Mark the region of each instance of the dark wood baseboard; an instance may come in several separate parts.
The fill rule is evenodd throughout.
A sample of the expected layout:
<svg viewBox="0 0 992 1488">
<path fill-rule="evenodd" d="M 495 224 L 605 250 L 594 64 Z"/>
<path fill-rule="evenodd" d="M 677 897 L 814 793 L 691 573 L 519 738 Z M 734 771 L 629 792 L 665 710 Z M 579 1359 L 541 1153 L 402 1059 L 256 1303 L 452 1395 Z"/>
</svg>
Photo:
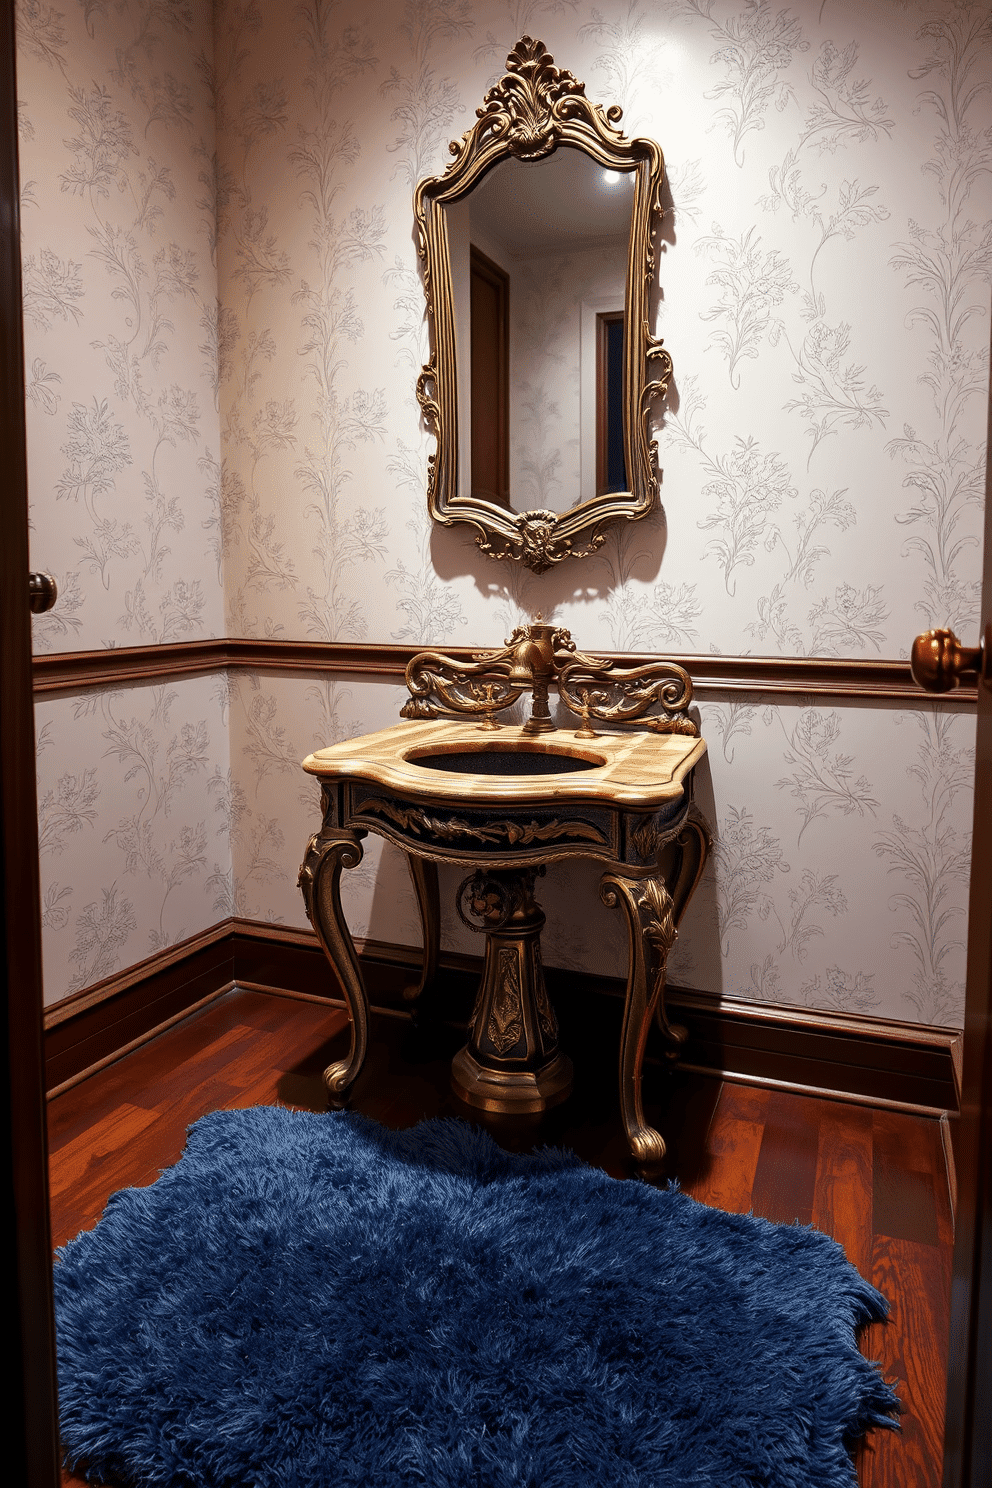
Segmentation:
<svg viewBox="0 0 992 1488">
<path fill-rule="evenodd" d="M 761 1085 L 937 1114 L 959 1109 L 954 1057 L 959 1036 L 954 1031 L 780 1005 L 755 1005 L 673 987 L 667 993 L 670 1016 L 690 1030 L 682 1061 L 686 1066 Z M 313 932 L 233 918 L 52 1007 L 46 1012 L 46 1083 L 50 1094 L 72 1084 L 175 1023 L 235 985 L 344 1005 L 339 988 Z M 623 982 L 547 967 L 548 987 L 561 1013 L 564 1037 L 570 1017 L 594 1017 L 604 1025 L 604 1038 L 618 1036 Z M 358 945 L 371 1003 L 380 1011 L 409 1016 L 402 991 L 417 978 L 419 950 L 366 939 Z M 445 1022 L 466 1022 L 482 964 L 476 957 L 446 954 L 430 1011 Z M 647 1060 L 665 1061 L 660 1040 L 649 1042 Z"/>
<path fill-rule="evenodd" d="M 954 1049 L 961 1036 L 954 1031 L 780 1005 L 755 1005 L 673 987 L 668 996 L 669 1016 L 685 1025 L 690 1033 L 684 1058 L 687 1065 L 703 1070 L 718 1070 L 769 1085 L 864 1100 L 879 1105 L 909 1106 L 924 1111 L 957 1111 L 959 1096 L 954 1067 Z"/>
<path fill-rule="evenodd" d="M 157 1034 L 235 985 L 317 998 L 344 1007 L 341 991 L 313 932 L 231 918 L 50 1007 L 45 1012 L 45 1056 L 46 1086 L 49 1097 Z M 369 994 L 377 1008 L 403 1009 L 402 992 L 417 953 L 390 959 L 373 947 L 362 955 Z"/>
<path fill-rule="evenodd" d="M 189 939 L 44 1010 L 45 1078 L 49 1096 L 88 1072 L 95 1070 L 185 1015 L 233 979 L 233 948 L 230 921 Z"/>
</svg>

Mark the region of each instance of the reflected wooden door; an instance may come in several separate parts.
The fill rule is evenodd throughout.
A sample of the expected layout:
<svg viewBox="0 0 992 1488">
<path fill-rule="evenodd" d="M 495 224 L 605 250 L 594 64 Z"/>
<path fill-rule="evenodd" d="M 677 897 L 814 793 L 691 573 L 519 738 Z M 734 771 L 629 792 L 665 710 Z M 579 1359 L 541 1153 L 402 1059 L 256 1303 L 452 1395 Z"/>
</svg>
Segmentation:
<svg viewBox="0 0 992 1488">
<path fill-rule="evenodd" d="M 510 508 L 509 452 L 509 419 L 510 279 L 508 274 L 474 245 L 470 245 L 471 477 L 473 496 Z"/>
</svg>

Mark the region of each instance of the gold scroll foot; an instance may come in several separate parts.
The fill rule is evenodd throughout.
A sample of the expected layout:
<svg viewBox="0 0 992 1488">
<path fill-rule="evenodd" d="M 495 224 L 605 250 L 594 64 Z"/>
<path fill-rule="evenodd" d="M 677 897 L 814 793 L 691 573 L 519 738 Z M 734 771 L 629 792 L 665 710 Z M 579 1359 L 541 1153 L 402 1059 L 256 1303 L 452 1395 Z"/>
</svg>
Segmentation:
<svg viewBox="0 0 992 1488">
<path fill-rule="evenodd" d="M 329 1105 L 337 1110 L 346 1106 L 350 1090 L 358 1074 L 352 1070 L 352 1057 L 350 1053 L 348 1059 L 334 1062 L 325 1068 L 322 1077 L 328 1095 Z"/>
<path fill-rule="evenodd" d="M 298 879 L 307 914 L 343 990 L 351 1021 L 351 1041 L 347 1057 L 328 1066 L 322 1074 L 330 1102 L 337 1106 L 344 1105 L 365 1061 L 368 1045 L 369 1008 L 367 994 L 353 941 L 343 915 L 340 898 L 340 880 L 343 867 L 354 868 L 361 860 L 364 851 L 356 834 L 342 831 L 332 836 L 320 834 L 310 838 Z"/>
<path fill-rule="evenodd" d="M 666 1145 L 659 1132 L 650 1126 L 643 1125 L 632 1131 L 628 1127 L 627 1135 L 632 1157 L 637 1168 L 649 1172 L 656 1169 L 661 1165 L 666 1154 Z"/>
</svg>

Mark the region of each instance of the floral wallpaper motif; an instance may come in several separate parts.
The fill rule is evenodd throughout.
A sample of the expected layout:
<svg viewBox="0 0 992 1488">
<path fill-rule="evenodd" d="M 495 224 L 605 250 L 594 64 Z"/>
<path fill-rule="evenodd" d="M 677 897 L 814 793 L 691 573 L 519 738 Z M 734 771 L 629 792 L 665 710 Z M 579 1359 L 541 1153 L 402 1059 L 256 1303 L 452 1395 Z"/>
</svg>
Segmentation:
<svg viewBox="0 0 992 1488">
<path fill-rule="evenodd" d="M 349 9 L 313 3 L 295 39 L 259 6 L 230 10 L 231 24 L 258 28 L 239 51 L 219 26 L 218 63 L 229 81 L 220 137 L 246 183 L 221 238 L 222 300 L 234 310 L 240 342 L 226 384 L 233 502 L 250 487 L 265 436 L 269 538 L 292 562 L 246 563 L 238 592 L 266 600 L 239 610 L 249 631 L 356 639 L 369 634 L 361 596 L 387 578 L 379 635 L 428 642 L 463 639 L 462 621 L 488 634 L 494 609 L 553 611 L 590 645 L 630 643 L 765 654 L 863 656 L 903 654 L 920 623 L 975 623 L 987 352 L 989 93 L 978 82 L 992 45 L 981 5 L 892 5 L 883 25 L 867 25 L 857 6 L 681 0 L 630 7 L 624 17 L 531 7 L 524 19 L 489 5 L 400 4 L 379 3 L 364 30 Z M 515 24 L 537 30 L 596 97 L 625 104 L 627 129 L 659 137 L 668 155 L 672 208 L 662 233 L 660 327 L 676 359 L 676 388 L 658 428 L 666 527 L 624 534 L 578 574 L 565 568 L 536 582 L 484 561 L 464 531 L 414 535 L 428 451 L 411 388 L 427 348 L 411 233 L 410 190 L 418 176 L 444 167 L 446 140 L 472 122 L 472 109 L 501 65 Z M 258 95 L 260 68 L 284 90 L 247 135 L 238 120 Z M 264 215 L 271 262 L 246 277 L 244 233 Z M 250 289 L 242 305 L 226 289 L 231 276 Z M 544 467 L 527 477 L 535 490 L 548 486 Z"/>
<path fill-rule="evenodd" d="M 217 410 L 217 294 L 213 192 L 213 113 L 204 69 L 213 48 L 209 13 L 185 0 L 140 0 L 54 5 L 22 0 L 18 12 L 24 309 L 33 563 L 56 574 L 61 596 L 57 609 L 35 621 L 35 648 L 59 651 L 168 642 L 220 634 L 223 628 L 221 579 L 216 564 L 204 556 L 204 528 L 216 521 L 213 472 L 220 452 Z"/>
<path fill-rule="evenodd" d="M 215 634 L 489 646 L 539 609 L 571 628 L 582 648 L 851 657 L 904 656 L 915 632 L 935 623 L 975 631 L 980 577 L 992 212 L 992 21 L 980 0 L 887 0 L 870 10 L 849 0 L 636 0 L 625 6 L 485 0 L 301 0 L 291 11 L 268 0 L 220 0 L 213 17 L 183 0 L 20 2 L 28 402 L 36 563 L 57 571 L 65 599 L 38 627 L 38 646 L 58 650 Z M 537 34 L 600 102 L 622 104 L 626 131 L 658 138 L 667 156 L 671 205 L 659 234 L 657 327 L 675 360 L 674 388 L 656 422 L 663 508 L 654 518 L 613 532 L 598 557 L 538 577 L 486 561 L 464 529 L 431 529 L 423 500 L 429 450 L 413 388 L 428 347 L 410 211 L 414 181 L 441 168 L 518 35 Z M 965 712 L 725 695 L 700 704 L 710 755 L 699 786 L 718 847 L 674 953 L 673 978 L 728 995 L 953 1024 L 961 1019 L 973 724 Z M 297 763 L 316 743 L 377 728 L 397 715 L 397 689 L 374 683 L 325 684 L 262 675 L 231 682 L 189 810 L 229 845 L 205 866 L 197 928 L 230 911 L 303 923 L 294 874 L 315 806 Z M 117 900 L 104 913 L 173 931 L 183 888 L 152 877 L 138 905 L 109 784 L 102 736 L 53 744 L 42 793 L 71 776 L 73 844 L 91 835 L 122 856 L 102 874 Z M 618 929 L 595 895 L 594 871 L 577 862 L 545 881 L 547 960 L 617 971 L 623 951 Z M 400 861 L 371 843 L 347 890 L 354 924 L 381 939 L 417 940 L 416 914 Z M 70 961 L 86 877 L 61 873 L 71 917 L 46 941 L 58 986 L 100 974 L 95 953 Z M 162 760 L 175 728 L 147 713 Z M 175 717 L 205 717 L 179 684 Z M 118 966 L 139 954 L 130 928 L 115 951 Z"/>
<path fill-rule="evenodd" d="M 231 837 L 226 804 L 213 786 L 216 777 L 227 778 L 229 757 L 223 679 L 207 676 L 168 686 L 140 686 L 118 691 L 93 691 L 41 701 L 36 709 L 43 943 L 46 1003 L 57 1001 L 207 927 L 219 917 L 205 909 L 204 897 L 214 889 L 231 892 Z"/>
<path fill-rule="evenodd" d="M 701 709 L 705 736 L 724 741 L 709 757 L 714 800 L 703 807 L 718 830 L 713 860 L 688 916 L 673 965 L 673 977 L 751 1000 L 797 1001 L 808 1005 L 953 1026 L 963 1004 L 970 807 L 974 759 L 974 719 L 933 705 L 907 712 L 881 706 L 774 707 L 705 703 Z M 780 773 L 773 783 L 774 801 L 765 794 L 771 761 Z"/>
</svg>

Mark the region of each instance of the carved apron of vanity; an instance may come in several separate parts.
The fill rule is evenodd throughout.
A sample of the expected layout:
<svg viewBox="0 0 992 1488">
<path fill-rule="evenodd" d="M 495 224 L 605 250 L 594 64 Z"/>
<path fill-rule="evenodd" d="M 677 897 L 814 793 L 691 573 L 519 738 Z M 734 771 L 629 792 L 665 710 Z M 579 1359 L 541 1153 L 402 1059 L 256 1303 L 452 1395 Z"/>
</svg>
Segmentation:
<svg viewBox="0 0 992 1488">
<path fill-rule="evenodd" d="M 539 946 L 545 916 L 534 899 L 535 881 L 549 864 L 574 855 L 602 861 L 601 897 L 625 916 L 629 941 L 629 967 L 619 1058 L 621 1110 L 631 1153 L 639 1165 L 649 1167 L 664 1157 L 664 1139 L 643 1119 L 641 1074 L 648 1029 L 655 1018 L 675 1056 L 686 1032 L 666 1018 L 664 996 L 667 957 L 705 861 L 710 835 L 692 799 L 692 776 L 707 747 L 686 713 L 692 690 L 686 673 L 669 662 L 625 670 L 578 655 L 566 631 L 539 624 L 517 631 L 505 649 L 462 664 L 431 652 L 415 658 L 408 669 L 409 718 L 391 728 L 315 752 L 302 767 L 321 781 L 323 822 L 308 844 L 300 876 L 307 912 L 345 992 L 352 1022 L 351 1050 L 323 1076 L 332 1100 L 343 1103 L 363 1066 L 368 1043 L 368 1001 L 359 963 L 341 908 L 339 879 L 363 857 L 361 839 L 371 830 L 406 853 L 423 924 L 423 971 L 413 1001 L 432 984 L 438 961 L 440 908 L 436 864 L 449 861 L 467 869 L 455 900 L 462 921 L 486 935 L 485 965 L 465 1047 L 453 1061 L 452 1087 L 470 1105 L 498 1112 L 537 1112 L 569 1095 L 572 1065 L 558 1046 L 557 1021 L 545 987 Z M 534 698 L 533 713 L 524 725 L 499 726 L 495 716 L 527 690 Z M 560 698 L 578 714 L 578 727 L 556 728 L 548 707 L 548 681 L 556 681 Z M 435 698 L 482 722 L 437 718 Z M 606 720 L 614 729 L 596 733 L 592 724 Z M 663 716 L 645 716 L 660 701 Z M 619 730 L 624 719 L 640 726 Z"/>
</svg>

